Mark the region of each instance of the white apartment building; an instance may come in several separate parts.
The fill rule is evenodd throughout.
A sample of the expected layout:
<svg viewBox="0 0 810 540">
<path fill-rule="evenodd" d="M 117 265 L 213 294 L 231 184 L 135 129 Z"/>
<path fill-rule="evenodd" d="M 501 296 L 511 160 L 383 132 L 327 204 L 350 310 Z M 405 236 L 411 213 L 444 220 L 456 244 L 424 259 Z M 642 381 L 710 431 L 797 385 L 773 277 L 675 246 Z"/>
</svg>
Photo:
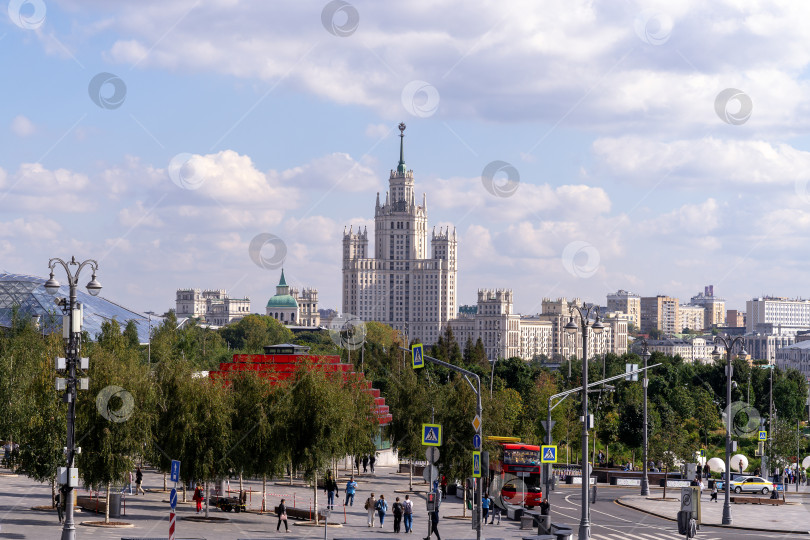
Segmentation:
<svg viewBox="0 0 810 540">
<path fill-rule="evenodd" d="M 390 172 L 389 187 L 382 205 L 378 192 L 375 208 L 374 257 L 368 251 L 368 234 L 366 229 L 354 231 L 352 227 L 343 236 L 342 308 L 343 314 L 352 314 L 365 321 L 378 321 L 393 327 L 411 339 L 416 339 L 427 345 L 435 343 L 447 322 L 457 316 L 457 238 L 455 229 L 433 230 L 430 240 L 431 253 L 428 257 L 428 223 L 425 194 L 420 205 L 415 199 L 413 170 L 406 170 L 404 159 L 404 124 L 400 124 L 400 157 L 397 169 Z M 490 329 L 491 336 L 497 331 Z"/>
<path fill-rule="evenodd" d="M 569 303 L 564 297 L 556 300 L 543 299 L 543 314 L 525 317 L 513 313 L 513 292 L 506 289 L 483 289 L 478 291 L 478 301 L 476 306 L 463 306 L 458 317 L 447 322 L 462 350 L 470 339 L 474 344 L 480 337 L 490 361 L 500 358 L 519 357 L 527 361 L 541 355 L 551 358 L 567 358 L 573 355 L 582 357 L 582 335 L 580 329 L 574 334 L 567 333 L 564 328 L 570 319 L 569 309 L 572 304 L 581 307 L 582 303 L 578 298 Z M 603 319 L 604 329 L 599 335 L 588 329 L 588 358 L 611 352 L 622 355 L 627 351 L 627 316 L 623 314 L 613 314 Z M 579 324 L 578 312 L 574 311 L 574 320 Z"/>
<path fill-rule="evenodd" d="M 686 329 L 701 331 L 705 328 L 704 318 L 706 311 L 702 305 L 683 304 L 678 306 L 679 318 L 681 328 L 679 331 Z"/>
<path fill-rule="evenodd" d="M 753 360 L 766 360 L 770 364 L 774 364 L 779 350 L 792 345 L 795 343 L 795 335 L 787 334 L 780 335 L 776 334 L 753 333 L 749 334 L 744 334 L 744 345 L 752 361 Z"/>
<path fill-rule="evenodd" d="M 761 297 L 746 301 L 746 332 L 751 333 L 781 334 L 794 335 L 799 331 L 810 329 L 810 300 L 792 299 L 773 297 Z"/>
<path fill-rule="evenodd" d="M 176 294 L 176 316 L 180 318 L 196 318 L 209 325 L 222 326 L 239 320 L 250 313 L 250 298 L 230 298 L 224 289 L 211 290 L 189 289 L 177 289 Z"/>
<path fill-rule="evenodd" d="M 776 366 L 782 369 L 796 369 L 804 375 L 808 382 L 810 382 L 810 339 L 781 348 L 775 352 L 775 362 Z"/>
<path fill-rule="evenodd" d="M 607 308 L 608 312 L 620 312 L 628 315 L 630 324 L 631 322 L 638 330 L 641 325 L 641 299 L 640 295 L 624 290 L 620 290 L 615 293 L 607 295 Z"/>
<path fill-rule="evenodd" d="M 713 361 L 711 354 L 714 348 L 714 344 L 701 337 L 696 337 L 692 339 L 680 339 L 648 340 L 647 343 L 649 352 L 659 352 L 671 356 L 679 355 L 686 362 L 695 362 L 708 363 Z"/>
</svg>

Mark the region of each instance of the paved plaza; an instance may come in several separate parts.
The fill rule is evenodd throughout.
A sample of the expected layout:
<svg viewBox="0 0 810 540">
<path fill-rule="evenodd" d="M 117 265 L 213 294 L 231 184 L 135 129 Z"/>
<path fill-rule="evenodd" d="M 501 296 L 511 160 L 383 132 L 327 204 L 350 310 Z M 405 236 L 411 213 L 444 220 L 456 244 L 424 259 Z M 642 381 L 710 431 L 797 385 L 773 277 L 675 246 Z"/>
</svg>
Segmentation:
<svg viewBox="0 0 810 540">
<path fill-rule="evenodd" d="M 592 506 L 592 539 L 597 540 L 674 540 L 681 537 L 673 520 L 679 504 L 676 500 L 660 501 L 661 490 L 655 489 L 651 498 L 637 496 L 637 489 L 599 486 L 599 502 Z M 261 483 L 257 481 L 244 482 L 245 488 L 253 490 L 248 500 L 249 512 L 236 514 L 211 508 L 211 517 L 228 518 L 227 522 L 203 523 L 182 519 L 197 516 L 192 501 L 177 504 L 177 539 L 253 540 L 275 538 L 324 538 L 324 528 L 308 526 L 291 519 L 289 533 L 276 533 L 277 518 L 271 514 L 261 514 Z M 424 538 L 427 528 L 424 497 L 419 493 L 410 495 L 415 502 L 414 534 L 393 533 L 393 515 L 389 512 L 383 528 L 368 529 L 363 502 L 371 491 L 391 502 L 398 496 L 403 499 L 408 486 L 408 475 L 395 472 L 395 467 L 377 467 L 375 475 L 359 475 L 359 486 L 354 505 L 344 508 L 342 491 L 332 518 L 341 526 L 328 528 L 328 539 Z M 25 476 L 0 475 L 0 539 L 58 539 L 61 531 L 55 511 L 40 511 L 32 508 L 50 504 L 50 486 L 33 482 Z M 779 507 L 744 505 L 732 505 L 734 525 L 766 530 L 742 530 L 705 526 L 697 538 L 704 540 L 746 540 L 807 538 L 810 519 L 810 503 L 810 493 L 791 494 L 787 497 L 790 504 Z M 168 494 L 163 491 L 163 475 L 146 469 L 144 480 L 146 495 L 125 495 L 125 516 L 114 520 L 130 522 L 134 527 L 110 529 L 82 526 L 82 522 L 103 520 L 103 516 L 90 512 L 76 513 L 77 539 L 167 539 L 169 513 Z M 462 514 L 462 502 L 451 495 L 442 503 L 440 529 L 443 540 L 474 539 L 470 519 L 453 519 Z M 580 487 L 560 486 L 552 495 L 552 521 L 577 527 L 580 514 Z M 273 509 L 282 497 L 299 508 L 309 509 L 313 492 L 295 480 L 293 487 L 282 481 L 268 481 L 267 507 Z M 503 519 L 499 525 L 486 525 L 481 537 L 489 540 L 520 538 L 532 535 L 531 531 L 519 529 L 518 523 Z M 719 524 L 722 502 L 710 504 L 706 493 L 703 503 L 704 524 Z M 414 489 L 423 492 L 427 488 L 419 476 L 414 478 Z M 327 498 L 321 490 L 318 503 L 322 507 Z M 238 482 L 231 481 L 230 488 L 238 491 Z M 667 497 L 674 497 L 680 491 L 672 490 Z"/>
</svg>

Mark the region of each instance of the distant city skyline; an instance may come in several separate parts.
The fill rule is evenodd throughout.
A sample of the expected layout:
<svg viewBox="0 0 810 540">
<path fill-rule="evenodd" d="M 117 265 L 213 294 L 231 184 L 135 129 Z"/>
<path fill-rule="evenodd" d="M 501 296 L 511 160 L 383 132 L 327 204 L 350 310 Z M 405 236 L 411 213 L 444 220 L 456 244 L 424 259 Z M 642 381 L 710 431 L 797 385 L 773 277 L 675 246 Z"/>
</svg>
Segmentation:
<svg viewBox="0 0 810 540">
<path fill-rule="evenodd" d="M 290 287 L 317 287 L 321 308 L 341 308 L 341 238 L 344 225 L 372 228 L 374 194 L 383 193 L 398 156 L 397 123 L 407 122 L 406 161 L 431 210 L 431 226 L 456 228 L 458 236 L 457 304 L 475 304 L 478 288 L 514 290 L 514 312 L 537 314 L 543 298 L 574 297 L 603 305 L 607 294 L 623 289 L 645 296 L 668 295 L 686 301 L 712 283 L 728 309 L 745 310 L 745 301 L 765 295 L 807 298 L 807 242 L 810 238 L 810 109 L 807 105 L 810 37 L 796 22 L 810 16 L 810 5 L 730 5 L 689 0 L 675 4 L 647 1 L 480 4 L 452 0 L 437 5 L 315 2 L 291 3 L 166 1 L 32 0 L 0 16 L 0 46 L 9 80 L 0 109 L 5 152 L 0 157 L 0 270 L 46 277 L 49 257 L 97 258 L 103 295 L 139 312 L 171 309 L 177 288 L 219 288 L 252 300 L 254 311 L 272 296 L 283 264 Z"/>
</svg>

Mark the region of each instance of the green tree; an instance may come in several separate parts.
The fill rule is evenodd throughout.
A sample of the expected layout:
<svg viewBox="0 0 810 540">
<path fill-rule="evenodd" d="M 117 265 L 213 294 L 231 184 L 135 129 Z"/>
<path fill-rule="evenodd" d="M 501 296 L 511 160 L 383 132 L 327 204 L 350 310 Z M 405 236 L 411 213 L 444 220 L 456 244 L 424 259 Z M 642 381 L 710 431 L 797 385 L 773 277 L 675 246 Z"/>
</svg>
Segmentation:
<svg viewBox="0 0 810 540">
<path fill-rule="evenodd" d="M 264 345 L 270 345 L 293 342 L 293 334 L 289 329 L 272 317 L 261 315 L 251 314 L 225 327 L 220 330 L 222 336 L 232 349 L 242 350 L 249 353 L 262 353 Z"/>
<path fill-rule="evenodd" d="M 109 496 L 111 484 L 125 481 L 133 469 L 135 456 L 141 453 L 151 434 L 153 407 L 153 393 L 145 366 L 140 360 L 138 350 L 129 348 L 116 320 L 104 322 L 96 344 L 86 344 L 90 360 L 90 392 L 79 392 L 77 400 L 77 446 L 83 447 L 77 461 L 80 474 L 85 484 L 93 486 L 106 487 L 107 507 L 105 522 L 109 522 Z"/>
</svg>

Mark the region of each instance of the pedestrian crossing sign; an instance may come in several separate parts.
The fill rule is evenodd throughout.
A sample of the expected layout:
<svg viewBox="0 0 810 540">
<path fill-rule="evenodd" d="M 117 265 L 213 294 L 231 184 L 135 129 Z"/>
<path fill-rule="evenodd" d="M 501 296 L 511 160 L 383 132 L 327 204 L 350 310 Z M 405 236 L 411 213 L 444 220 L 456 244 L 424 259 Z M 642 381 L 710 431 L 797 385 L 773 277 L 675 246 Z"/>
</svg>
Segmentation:
<svg viewBox="0 0 810 540">
<path fill-rule="evenodd" d="M 431 446 L 441 446 L 441 425 L 437 424 L 422 424 L 422 445 Z"/>
<path fill-rule="evenodd" d="M 472 478 L 481 478 L 481 451 L 473 451 L 473 463 Z"/>
<path fill-rule="evenodd" d="M 541 463 L 557 463 L 557 445 L 543 445 L 541 448 Z"/>
<path fill-rule="evenodd" d="M 759 431 L 758 436 L 758 440 L 761 441 L 767 441 L 767 431 Z"/>
<path fill-rule="evenodd" d="M 413 369 L 419 369 L 424 367 L 423 346 L 422 344 L 415 344 L 411 347 L 412 353 L 412 365 Z"/>
</svg>

